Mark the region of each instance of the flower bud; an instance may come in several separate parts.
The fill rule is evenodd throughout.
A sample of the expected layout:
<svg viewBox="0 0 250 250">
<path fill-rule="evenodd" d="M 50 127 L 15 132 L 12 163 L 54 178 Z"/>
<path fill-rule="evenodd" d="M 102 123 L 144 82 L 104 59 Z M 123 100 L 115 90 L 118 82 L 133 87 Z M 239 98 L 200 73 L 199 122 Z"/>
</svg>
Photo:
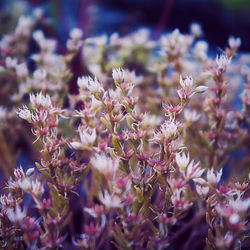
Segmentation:
<svg viewBox="0 0 250 250">
<path fill-rule="evenodd" d="M 203 93 L 209 88 L 206 86 L 202 85 L 197 87 L 196 86 L 195 92 L 198 93 Z"/>
</svg>

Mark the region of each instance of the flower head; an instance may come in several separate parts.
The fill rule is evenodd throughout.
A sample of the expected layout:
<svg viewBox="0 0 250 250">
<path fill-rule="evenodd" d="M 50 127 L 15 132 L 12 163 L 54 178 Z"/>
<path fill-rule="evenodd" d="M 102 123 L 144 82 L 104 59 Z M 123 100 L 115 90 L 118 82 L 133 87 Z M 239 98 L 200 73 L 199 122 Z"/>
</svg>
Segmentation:
<svg viewBox="0 0 250 250">
<path fill-rule="evenodd" d="M 222 168 L 220 171 L 216 172 L 213 170 L 208 170 L 207 173 L 207 180 L 210 184 L 217 185 L 221 178 L 222 174 Z"/>
<path fill-rule="evenodd" d="M 16 112 L 19 117 L 25 120 L 30 121 L 31 121 L 32 114 L 28 108 L 27 106 L 23 105 L 23 107 L 18 109 L 18 111 Z"/>
<path fill-rule="evenodd" d="M 119 160 L 118 158 L 112 159 L 109 157 L 108 157 L 103 153 L 99 154 L 97 154 L 93 157 L 91 159 L 91 163 L 93 166 L 95 168 L 101 172 L 106 175 L 112 175 L 116 173 L 119 167 Z"/>
<path fill-rule="evenodd" d="M 103 193 L 99 193 L 99 198 L 100 200 L 106 207 L 111 208 L 118 208 L 123 206 L 121 201 L 120 197 L 114 194 L 110 195 L 106 189 L 104 192 L 104 195 Z"/>
<path fill-rule="evenodd" d="M 187 155 L 184 153 L 176 153 L 175 157 L 176 161 L 177 164 L 181 171 L 182 169 L 182 171 L 185 170 L 189 163 L 190 159 L 190 157 L 188 153 Z"/>
<path fill-rule="evenodd" d="M 85 88 L 89 90 L 90 92 L 94 93 L 99 92 L 103 92 L 104 90 L 100 83 L 97 79 L 96 76 L 94 79 L 89 76 L 84 76 L 80 78 L 78 78 L 77 83 L 80 88 Z"/>
<path fill-rule="evenodd" d="M 226 66 L 230 64 L 231 60 L 231 57 L 229 57 L 223 54 L 222 53 L 219 57 L 217 54 L 216 58 L 216 62 L 218 66 L 219 70 L 223 71 L 226 67 Z"/>
<path fill-rule="evenodd" d="M 14 208 L 16 209 L 7 209 L 7 215 L 10 221 L 15 223 L 19 222 L 20 224 L 26 216 L 26 211 L 22 210 L 20 206 L 18 205 Z"/>
<path fill-rule="evenodd" d="M 52 104 L 51 99 L 49 95 L 46 95 L 46 96 L 42 94 L 42 92 L 35 94 L 30 94 L 30 101 L 32 105 L 36 108 L 40 107 L 41 106 L 45 108 L 51 108 L 52 106 Z"/>
</svg>

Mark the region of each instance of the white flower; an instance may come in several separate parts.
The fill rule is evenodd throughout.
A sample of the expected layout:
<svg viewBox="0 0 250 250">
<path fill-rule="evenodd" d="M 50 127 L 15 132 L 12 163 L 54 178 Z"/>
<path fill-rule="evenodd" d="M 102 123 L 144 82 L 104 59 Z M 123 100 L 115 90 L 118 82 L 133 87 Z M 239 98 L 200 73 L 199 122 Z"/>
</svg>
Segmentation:
<svg viewBox="0 0 250 250">
<path fill-rule="evenodd" d="M 115 68 L 117 69 L 113 69 L 112 72 L 112 76 L 115 82 L 119 82 L 119 83 L 123 81 L 125 77 L 124 76 L 125 72 L 124 69 L 120 68 Z"/>
<path fill-rule="evenodd" d="M 15 58 L 7 57 L 5 60 L 6 67 L 9 68 L 15 68 L 17 64 L 17 59 Z"/>
<path fill-rule="evenodd" d="M 84 148 L 84 146 L 92 145 L 95 142 L 96 138 L 96 129 L 86 128 L 82 127 L 84 126 L 79 126 L 78 130 L 80 137 L 81 142 L 73 142 L 69 144 L 75 149 L 79 149 Z"/>
<path fill-rule="evenodd" d="M 192 34 L 196 37 L 200 37 L 202 35 L 202 31 L 201 27 L 199 23 L 192 23 L 190 27 L 190 30 Z"/>
<path fill-rule="evenodd" d="M 239 199 L 234 200 L 230 200 L 229 203 L 233 208 L 235 211 L 239 212 L 243 212 L 247 211 L 250 206 L 250 198 L 244 200 L 237 198 Z"/>
<path fill-rule="evenodd" d="M 21 178 L 23 179 L 19 179 L 18 182 L 20 188 L 26 192 L 30 191 L 31 189 L 32 183 L 31 185 L 31 180 L 28 178 Z"/>
<path fill-rule="evenodd" d="M 191 178 L 195 179 L 198 178 L 198 182 L 199 182 L 201 178 L 198 177 L 202 177 L 201 176 L 205 170 L 206 169 L 203 169 L 199 167 L 198 168 L 199 162 L 194 165 L 194 161 L 191 161 L 187 168 L 186 169 L 186 177 L 189 179 L 193 179 Z"/>
<path fill-rule="evenodd" d="M 37 69 L 39 70 L 35 70 L 33 74 L 34 79 L 40 81 L 44 81 L 46 78 L 47 74 L 46 70 L 42 69 Z"/>
<path fill-rule="evenodd" d="M 236 38 L 232 36 L 230 36 L 228 40 L 229 45 L 231 49 L 238 49 L 236 48 L 240 47 L 241 43 L 241 39 L 239 38 L 240 37 Z"/>
<path fill-rule="evenodd" d="M 15 32 L 17 35 L 28 36 L 30 34 L 32 25 L 33 25 L 33 21 L 32 18 L 23 16 L 21 16 L 18 20 L 17 26 L 16 27 Z"/>
<path fill-rule="evenodd" d="M 207 195 L 209 191 L 209 187 L 207 186 L 196 185 L 196 189 L 197 193 L 201 196 L 206 196 Z"/>
<path fill-rule="evenodd" d="M 193 86 L 193 80 L 192 76 L 187 76 L 184 80 L 180 74 L 180 85 L 181 85 L 183 89 L 190 88 Z"/>
<path fill-rule="evenodd" d="M 38 31 L 34 31 L 32 36 L 35 41 L 38 42 L 45 39 L 44 36 L 43 32 L 40 30 L 36 30 Z"/>
<path fill-rule="evenodd" d="M 161 117 L 154 115 L 146 114 L 143 118 L 143 119 L 141 123 L 144 127 L 145 126 L 153 127 L 153 128 L 157 126 L 161 123 L 162 119 Z"/>
<path fill-rule="evenodd" d="M 181 153 L 176 153 L 175 157 L 177 165 L 179 166 L 180 170 L 184 171 L 188 165 L 190 160 L 190 158 L 189 154 L 185 155 L 185 153 L 179 154 Z"/>
<path fill-rule="evenodd" d="M 232 225 L 239 223 L 240 221 L 240 216 L 238 214 L 234 213 L 229 217 L 229 220 L 230 224 L 234 224 Z"/>
<path fill-rule="evenodd" d="M 35 107 L 37 107 L 41 106 L 45 108 L 50 108 L 52 105 L 52 103 L 49 95 L 44 96 L 41 91 L 40 93 L 34 94 L 31 93 L 30 96 L 30 100 L 31 104 Z"/>
<path fill-rule="evenodd" d="M 32 190 L 31 191 L 37 196 L 41 196 L 39 195 L 43 194 L 44 190 L 44 187 L 42 183 L 36 179 L 36 180 L 31 182 L 32 188 Z"/>
<path fill-rule="evenodd" d="M 15 210 L 13 209 L 7 209 L 7 215 L 10 221 L 13 222 L 22 222 L 22 221 L 26 216 L 26 211 L 22 211 L 19 205 L 18 204 L 15 208 Z"/>
<path fill-rule="evenodd" d="M 197 60 L 205 61 L 207 58 L 208 43 L 205 41 L 198 41 L 195 45 L 194 50 L 194 54 L 195 58 L 199 59 Z"/>
<path fill-rule="evenodd" d="M 163 133 L 166 138 L 168 138 L 177 134 L 178 130 L 178 124 L 176 122 L 172 121 L 168 121 L 162 124 L 160 129 L 162 133 Z"/>
<path fill-rule="evenodd" d="M 121 203 L 121 199 L 116 195 L 110 195 L 106 189 L 104 192 L 104 194 L 100 193 L 99 194 L 99 198 L 100 200 L 106 207 L 111 208 L 118 208 L 124 206 Z"/>
<path fill-rule="evenodd" d="M 184 117 L 186 121 L 191 122 L 196 122 L 200 117 L 200 115 L 194 110 L 185 109 L 184 112 Z"/>
<path fill-rule="evenodd" d="M 227 65 L 230 64 L 231 60 L 231 57 L 229 57 L 223 54 L 222 53 L 219 57 L 217 54 L 216 58 L 216 62 L 220 70 L 224 70 Z"/>
<path fill-rule="evenodd" d="M 28 72 L 29 74 L 28 69 L 26 63 L 22 63 L 16 66 L 16 72 L 17 76 L 21 77 L 25 77 L 28 76 Z"/>
<path fill-rule="evenodd" d="M 14 202 L 14 200 L 10 193 L 9 193 L 7 197 L 5 194 L 0 196 L 0 202 L 1 206 L 5 206 L 5 207 L 10 205 L 10 204 Z"/>
<path fill-rule="evenodd" d="M 222 174 L 222 168 L 220 171 L 216 172 L 213 170 L 208 170 L 207 173 L 207 181 L 211 184 L 217 185 L 221 178 Z"/>
<path fill-rule="evenodd" d="M 30 121 L 31 119 L 32 114 L 31 113 L 27 106 L 23 105 L 22 110 L 20 107 L 17 112 L 16 112 L 19 117 L 25 120 Z"/>
<path fill-rule="evenodd" d="M 75 28 L 71 30 L 70 33 L 70 38 L 73 40 L 80 40 L 82 38 L 83 34 L 82 30 L 78 28 Z"/>
<path fill-rule="evenodd" d="M 97 154 L 93 157 L 91 159 L 91 161 L 90 161 L 94 168 L 95 168 L 101 172 L 105 174 L 111 174 L 111 175 L 116 173 L 119 167 L 119 159 L 117 158 L 113 159 L 109 157 L 108 157 L 103 153 L 99 154 Z"/>
<path fill-rule="evenodd" d="M 80 78 L 78 78 L 77 83 L 80 88 L 86 88 L 91 92 L 95 93 L 96 92 L 103 91 L 103 88 L 95 76 L 95 79 L 93 79 L 89 76 L 84 76 Z"/>
<path fill-rule="evenodd" d="M 155 143 L 160 143 L 164 142 L 173 136 L 175 136 L 178 132 L 178 123 L 172 120 L 168 120 L 160 126 L 160 131 L 154 131 L 154 135 L 153 139 L 150 140 L 154 142 Z"/>
<path fill-rule="evenodd" d="M 96 129 L 91 129 L 89 128 L 85 129 L 84 127 L 80 126 L 78 129 L 78 130 L 80 137 L 82 143 L 85 144 L 93 144 L 95 142 L 96 138 Z"/>
</svg>

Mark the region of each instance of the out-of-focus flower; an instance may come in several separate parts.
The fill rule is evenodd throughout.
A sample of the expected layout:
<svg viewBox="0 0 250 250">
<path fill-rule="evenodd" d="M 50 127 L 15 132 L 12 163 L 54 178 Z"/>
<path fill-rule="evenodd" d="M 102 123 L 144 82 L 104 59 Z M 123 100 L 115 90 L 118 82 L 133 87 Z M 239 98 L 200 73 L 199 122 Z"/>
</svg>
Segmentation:
<svg viewBox="0 0 250 250">
<path fill-rule="evenodd" d="M 192 23 L 190 26 L 190 30 L 192 34 L 196 37 L 200 37 L 202 35 L 202 31 L 201 26 L 199 23 Z"/>
<path fill-rule="evenodd" d="M 70 33 L 70 38 L 74 40 L 80 40 L 82 38 L 83 34 L 82 30 L 78 28 L 75 28 L 71 30 Z"/>
<path fill-rule="evenodd" d="M 12 69 L 14 69 L 17 65 L 17 59 L 15 58 L 7 57 L 5 60 L 6 67 Z"/>
<path fill-rule="evenodd" d="M 89 76 L 84 76 L 80 78 L 78 78 L 77 83 L 80 88 L 87 88 L 90 92 L 94 93 L 99 92 L 103 92 L 104 90 L 100 83 L 97 79 L 98 78 L 93 79 Z"/>
<path fill-rule="evenodd" d="M 106 189 L 104 192 L 104 195 L 103 193 L 99 193 L 99 198 L 102 203 L 108 208 L 116 208 L 123 207 L 122 202 L 119 196 L 118 196 L 114 194 L 110 195 Z"/>
<path fill-rule="evenodd" d="M 26 177 L 27 178 L 23 178 L 19 180 L 18 181 L 19 187 L 26 192 L 29 192 L 30 191 L 32 186 L 30 178 Z"/>
<path fill-rule="evenodd" d="M 67 41 L 67 46 L 68 50 L 72 51 L 76 51 L 81 47 L 82 43 L 81 39 L 83 35 L 83 33 L 81 29 L 75 28 L 74 29 L 70 31 L 70 37 L 71 39 Z"/>
<path fill-rule="evenodd" d="M 42 195 L 44 191 L 44 187 L 42 183 L 36 179 L 36 180 L 31 182 L 31 184 L 32 190 L 31 188 L 32 193 L 36 196 L 38 196 Z"/>
<path fill-rule="evenodd" d="M 20 36 L 29 36 L 29 35 L 31 31 L 31 27 L 33 26 L 33 22 L 32 18 L 24 16 L 21 16 L 18 20 L 18 22 L 16 28 L 15 33 Z"/>
<path fill-rule="evenodd" d="M 199 195 L 202 196 L 206 196 L 207 195 L 209 191 L 209 187 L 208 186 L 204 186 L 197 184 L 196 186 L 196 190 Z"/>
<path fill-rule="evenodd" d="M 208 43 L 205 41 L 199 41 L 195 44 L 194 51 L 194 55 L 196 59 L 203 61 L 207 60 L 208 55 L 207 57 Z"/>
<path fill-rule="evenodd" d="M 247 211 L 250 206 L 250 198 L 246 199 L 242 200 L 244 199 L 239 199 L 240 198 L 233 200 L 234 199 L 229 200 L 229 205 L 235 210 L 233 211 L 239 212 L 243 212 Z"/>
<path fill-rule="evenodd" d="M 241 43 L 241 39 L 239 38 L 240 37 L 236 38 L 232 36 L 230 36 L 228 40 L 229 45 L 231 49 L 238 49 L 240 47 Z"/>
<path fill-rule="evenodd" d="M 233 214 L 229 217 L 229 222 L 234 225 L 235 224 L 239 223 L 241 219 L 239 215 L 235 213 Z"/>
<path fill-rule="evenodd" d="M 92 217 L 97 218 L 99 216 L 103 215 L 104 213 L 104 207 L 103 205 L 99 205 L 97 204 L 95 205 L 91 208 L 84 208 L 84 211 L 91 215 Z"/>
<path fill-rule="evenodd" d="M 171 195 L 171 200 L 175 207 L 176 208 L 178 208 L 180 210 L 186 210 L 193 205 L 193 202 L 184 198 L 184 193 L 185 189 L 183 188 L 179 188 L 181 189 L 175 189 L 172 196 Z"/>
<path fill-rule="evenodd" d="M 44 81 L 46 79 L 47 73 L 45 69 L 38 69 L 34 71 L 33 76 L 35 80 L 40 81 Z"/>
<path fill-rule="evenodd" d="M 26 211 L 22 210 L 20 206 L 18 205 L 14 208 L 16 209 L 7 209 L 7 215 L 10 221 L 16 223 L 22 223 L 23 220 L 26 216 Z"/>
<path fill-rule="evenodd" d="M 219 235 L 217 239 L 216 237 L 216 246 L 222 248 L 228 247 L 226 248 L 228 248 L 233 240 L 234 237 L 233 237 L 232 233 L 228 231 L 225 236 L 220 236 L 219 238 Z"/>
<path fill-rule="evenodd" d="M 162 118 L 158 116 L 154 115 L 145 114 L 145 116 L 144 116 L 142 121 L 141 124 L 143 127 L 147 127 L 154 128 L 160 124 L 162 120 Z"/>
<path fill-rule="evenodd" d="M 119 167 L 119 160 L 118 158 L 112 159 L 109 157 L 108 157 L 103 153 L 99 154 L 97 154 L 93 157 L 91 159 L 91 161 L 90 161 L 94 168 L 95 168 L 101 172 L 106 175 L 110 175 L 113 176 L 117 171 Z"/>
<path fill-rule="evenodd" d="M 208 170 L 207 173 L 207 180 L 210 184 L 217 185 L 221 178 L 222 174 L 222 168 L 220 171 L 216 172 L 215 171 L 211 169 L 212 170 Z"/>
<path fill-rule="evenodd" d="M 107 39 L 108 41 L 107 35 L 102 35 L 95 37 L 87 38 L 85 41 L 86 44 L 89 44 L 97 46 L 103 46 L 107 44 Z"/>
<path fill-rule="evenodd" d="M 184 112 L 184 117 L 186 121 L 192 123 L 192 122 L 196 122 L 200 117 L 200 115 L 195 111 L 197 110 L 193 110 L 185 109 Z"/>
<path fill-rule="evenodd" d="M 17 76 L 22 77 L 27 77 L 29 72 L 27 67 L 26 63 L 22 63 L 18 65 L 14 68 L 16 68 L 16 72 Z"/>
<path fill-rule="evenodd" d="M 6 196 L 5 194 L 0 196 L 0 201 L 1 207 L 7 207 L 11 205 L 15 204 L 15 200 L 14 199 L 11 195 L 10 193 Z"/>
</svg>

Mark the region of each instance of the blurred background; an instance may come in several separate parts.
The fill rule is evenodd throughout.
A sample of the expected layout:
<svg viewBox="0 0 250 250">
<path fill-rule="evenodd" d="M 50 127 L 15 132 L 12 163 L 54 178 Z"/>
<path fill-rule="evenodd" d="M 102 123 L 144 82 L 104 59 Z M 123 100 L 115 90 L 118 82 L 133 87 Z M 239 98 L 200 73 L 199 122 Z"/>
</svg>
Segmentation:
<svg viewBox="0 0 250 250">
<path fill-rule="evenodd" d="M 22 14 L 30 14 L 37 8 L 41 8 L 43 12 L 48 19 L 48 27 L 38 27 L 44 30 L 45 34 L 52 37 L 56 36 L 59 39 L 62 49 L 68 36 L 69 30 L 75 27 L 81 28 L 84 32 L 85 37 L 118 32 L 122 35 L 135 30 L 140 27 L 148 27 L 152 32 L 152 37 L 156 38 L 163 33 L 178 27 L 182 33 L 188 32 L 190 23 L 197 22 L 201 24 L 204 31 L 203 39 L 207 40 L 211 46 L 212 50 L 218 51 L 218 48 L 224 48 L 230 35 L 237 37 L 241 37 L 242 41 L 241 51 L 250 51 L 250 0 L 0 0 L 0 20 L 1 24 L 0 35 L 10 30 L 13 30 L 18 16 Z"/>
</svg>

